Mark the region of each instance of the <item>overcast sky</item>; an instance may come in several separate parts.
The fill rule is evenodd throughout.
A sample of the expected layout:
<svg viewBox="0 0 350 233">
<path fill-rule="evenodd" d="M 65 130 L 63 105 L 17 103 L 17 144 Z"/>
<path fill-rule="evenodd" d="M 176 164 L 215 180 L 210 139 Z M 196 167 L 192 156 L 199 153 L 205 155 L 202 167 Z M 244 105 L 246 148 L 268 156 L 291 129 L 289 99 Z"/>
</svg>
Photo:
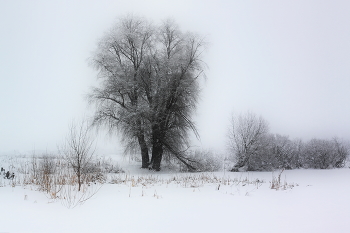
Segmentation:
<svg viewBox="0 0 350 233">
<path fill-rule="evenodd" d="M 53 151 L 64 139 L 72 118 L 78 119 L 91 113 L 84 98 L 91 86 L 96 85 L 96 72 L 88 65 L 87 60 L 95 49 L 98 41 L 118 17 L 131 13 L 145 17 L 156 23 L 169 17 L 173 18 L 184 31 L 195 31 L 206 37 L 210 44 L 204 59 L 209 68 L 195 119 L 202 141 L 193 141 L 195 145 L 223 151 L 225 147 L 227 129 L 232 112 L 240 113 L 249 110 L 264 117 L 270 124 L 270 132 L 307 140 L 313 138 L 331 138 L 335 136 L 350 140 L 350 1 L 339 0 L 327 1 L 318 0 L 268 1 L 188 1 L 102 1 L 10 1 L 0 0 L 0 153 L 27 153 L 33 149 Z M 111 153 L 122 150 L 115 139 L 111 140 L 100 136 L 98 150 L 104 151 L 107 147 Z"/>
</svg>

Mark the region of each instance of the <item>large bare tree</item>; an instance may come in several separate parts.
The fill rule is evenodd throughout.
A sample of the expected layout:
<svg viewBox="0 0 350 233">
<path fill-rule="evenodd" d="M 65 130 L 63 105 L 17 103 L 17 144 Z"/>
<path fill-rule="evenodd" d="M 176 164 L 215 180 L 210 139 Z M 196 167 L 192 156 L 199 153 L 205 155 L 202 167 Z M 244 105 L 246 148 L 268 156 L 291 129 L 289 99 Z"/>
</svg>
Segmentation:
<svg viewBox="0 0 350 233">
<path fill-rule="evenodd" d="M 152 169 L 159 170 L 163 153 L 166 152 L 176 157 L 191 168 L 182 152 L 188 144 L 188 131 L 191 130 L 198 136 L 196 129 L 191 117 L 197 102 L 199 91 L 199 78 L 202 77 L 204 64 L 200 59 L 205 46 L 204 41 L 194 34 L 182 33 L 173 21 L 168 20 L 159 26 L 152 26 L 144 19 L 130 16 L 119 21 L 100 43 L 97 51 L 91 61 L 100 72 L 99 76 L 102 80 L 100 87 L 94 88 L 88 99 L 97 106 L 94 121 L 97 126 L 106 125 L 112 133 L 116 128 L 122 135 L 127 146 L 132 147 L 138 142 L 142 157 L 142 168 L 148 167 L 151 163 Z M 149 164 L 149 150 L 153 152 L 151 162 Z"/>
</svg>

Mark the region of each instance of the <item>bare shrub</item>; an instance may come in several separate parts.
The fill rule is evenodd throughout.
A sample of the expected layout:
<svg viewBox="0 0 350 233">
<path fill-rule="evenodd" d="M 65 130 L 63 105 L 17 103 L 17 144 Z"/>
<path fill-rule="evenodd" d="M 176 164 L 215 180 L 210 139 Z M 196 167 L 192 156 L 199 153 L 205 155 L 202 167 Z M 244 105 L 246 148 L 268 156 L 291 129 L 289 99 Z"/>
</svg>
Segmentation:
<svg viewBox="0 0 350 233">
<path fill-rule="evenodd" d="M 272 177 L 272 181 L 270 183 L 270 189 L 281 190 L 285 190 L 295 188 L 293 187 L 298 186 L 298 184 L 290 183 L 287 182 L 285 178 L 284 182 L 281 181 L 281 176 L 284 171 L 284 169 L 282 169 L 279 173 L 277 177 L 273 175 Z"/>
<path fill-rule="evenodd" d="M 278 167 L 278 160 L 274 153 L 273 154 L 274 140 L 274 135 L 270 134 L 265 134 L 260 137 L 259 142 L 258 144 L 257 142 L 256 148 L 252 154 L 250 155 L 249 164 L 250 165 L 245 168 L 249 171 L 271 171 Z M 235 165 L 233 170 L 231 171 L 237 171 L 237 166 Z M 243 171 L 246 169 L 242 169 L 239 171 Z"/>
<path fill-rule="evenodd" d="M 83 204 L 92 197 L 99 191 L 102 186 L 101 184 L 95 185 L 91 185 L 84 183 L 83 183 L 80 190 L 75 186 L 70 185 L 66 185 L 62 186 L 62 187 L 57 198 L 59 199 L 62 205 L 70 209 L 78 206 Z"/>
<path fill-rule="evenodd" d="M 48 155 L 43 155 L 42 159 L 39 162 L 39 164 L 38 169 L 39 173 L 48 175 L 50 174 L 54 174 L 56 170 L 56 162 L 54 158 Z"/>
<path fill-rule="evenodd" d="M 30 164 L 30 171 L 34 179 L 35 178 L 37 177 L 39 168 L 37 167 L 39 166 L 37 157 L 33 154 L 31 157 Z"/>
<path fill-rule="evenodd" d="M 311 139 L 305 146 L 303 156 L 303 167 L 308 168 L 324 169 L 331 168 L 339 168 L 345 166 L 346 158 L 349 151 L 347 149 L 338 139 L 329 140 Z"/>
<path fill-rule="evenodd" d="M 264 136 L 261 141 L 262 142 L 260 147 L 256 154 L 254 154 L 252 160 L 253 160 L 251 168 L 257 170 L 268 171 L 272 171 L 278 169 L 293 169 L 298 167 L 299 161 L 300 150 L 299 146 L 298 141 L 291 141 L 288 136 L 284 136 L 277 134 L 270 134 Z"/>
</svg>

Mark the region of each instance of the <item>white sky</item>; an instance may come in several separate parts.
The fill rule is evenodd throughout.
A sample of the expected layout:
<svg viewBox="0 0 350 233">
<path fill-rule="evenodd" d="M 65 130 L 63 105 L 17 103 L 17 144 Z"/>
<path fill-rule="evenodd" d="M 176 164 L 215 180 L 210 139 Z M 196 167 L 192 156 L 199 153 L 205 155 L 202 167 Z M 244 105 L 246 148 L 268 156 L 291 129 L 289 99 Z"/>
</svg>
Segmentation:
<svg viewBox="0 0 350 233">
<path fill-rule="evenodd" d="M 226 133 L 231 113 L 249 110 L 261 115 L 270 123 L 271 132 L 305 139 L 338 137 L 350 140 L 350 2 L 341 0 L 333 1 L 314 0 L 274 1 L 188 1 L 55 1 L 0 1 L 0 153 L 10 153 L 15 151 L 26 153 L 33 150 L 55 150 L 65 137 L 69 124 L 73 118 L 78 119 L 90 111 L 84 98 L 90 87 L 95 84 L 96 72 L 86 63 L 96 45 L 98 40 L 113 23 L 116 18 L 131 13 L 151 19 L 156 23 L 168 17 L 174 18 L 183 30 L 194 31 L 206 36 L 210 44 L 205 60 L 209 68 L 206 83 L 203 87 L 202 98 L 195 117 L 202 140 L 193 144 L 223 151 L 226 141 Z M 99 151 L 108 148 L 111 152 L 120 150 L 116 139 L 110 140 L 105 137 L 99 137 Z"/>
</svg>

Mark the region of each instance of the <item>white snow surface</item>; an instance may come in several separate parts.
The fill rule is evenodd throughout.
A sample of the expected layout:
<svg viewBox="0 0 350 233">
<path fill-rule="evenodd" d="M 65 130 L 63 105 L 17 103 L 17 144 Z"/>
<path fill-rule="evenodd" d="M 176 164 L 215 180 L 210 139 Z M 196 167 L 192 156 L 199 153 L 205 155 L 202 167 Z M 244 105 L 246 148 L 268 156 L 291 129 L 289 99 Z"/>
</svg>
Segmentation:
<svg viewBox="0 0 350 233">
<path fill-rule="evenodd" d="M 350 232 L 350 168 L 326 170 L 294 170 L 282 172 L 281 180 L 295 186 L 286 190 L 278 190 L 270 189 L 270 180 L 279 173 L 263 172 L 217 172 L 204 175 L 243 180 L 264 180 L 260 187 L 252 184 L 219 185 L 214 183 L 199 183 L 193 187 L 189 184 L 181 184 L 161 182 L 133 187 L 127 184 L 104 184 L 98 192 L 83 204 L 70 209 L 65 206 L 59 201 L 50 199 L 42 192 L 37 191 L 34 186 L 20 186 L 12 187 L 9 180 L 0 179 L 0 232 L 19 233 L 44 233 L 81 232 L 85 233 L 108 232 L 144 232 L 161 233 L 208 232 L 266 232 L 270 233 L 277 232 L 318 232 Z M 158 173 L 138 168 L 139 164 L 121 161 L 121 165 L 128 176 L 140 177 L 151 176 L 159 180 L 169 180 L 174 177 L 199 176 L 203 174 L 177 173 L 169 169 L 165 169 Z"/>
</svg>

